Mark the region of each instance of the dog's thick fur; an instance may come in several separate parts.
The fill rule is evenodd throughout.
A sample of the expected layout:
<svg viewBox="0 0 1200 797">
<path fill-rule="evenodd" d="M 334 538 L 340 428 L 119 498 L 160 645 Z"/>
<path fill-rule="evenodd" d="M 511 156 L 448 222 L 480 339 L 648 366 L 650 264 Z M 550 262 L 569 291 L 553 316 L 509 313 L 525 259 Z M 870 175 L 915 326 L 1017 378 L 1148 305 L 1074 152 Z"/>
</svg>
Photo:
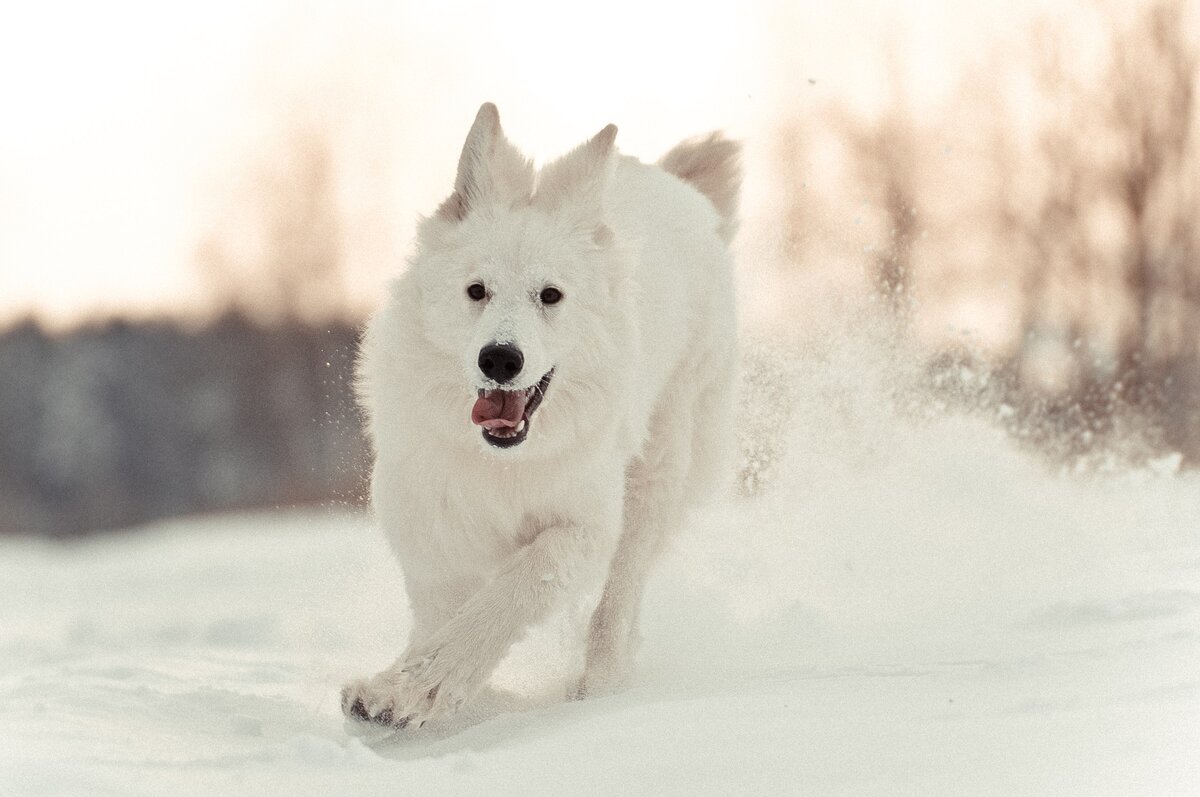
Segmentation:
<svg viewBox="0 0 1200 797">
<path fill-rule="evenodd" d="M 608 574 L 588 635 L 586 667 L 575 693 L 580 696 L 615 685 L 627 673 L 636 636 L 637 612 L 647 571 L 688 509 L 721 484 L 733 434 L 731 401 L 736 349 L 732 264 L 727 245 L 734 232 L 739 177 L 738 146 L 716 134 L 679 144 L 656 167 L 614 152 L 614 126 L 538 171 L 503 135 L 495 105 L 482 106 L 464 145 L 453 193 L 418 229 L 416 254 L 364 335 L 359 389 L 376 453 L 372 490 L 375 512 L 401 563 L 415 621 L 407 648 L 391 668 L 342 690 L 346 715 L 403 728 L 451 713 L 478 691 L 515 641 L 593 574 Z M 545 395 L 515 446 L 509 427 L 490 437 L 484 395 L 497 396 L 499 383 L 482 373 L 481 349 L 497 344 L 521 350 L 524 367 L 505 389 Z"/>
</svg>

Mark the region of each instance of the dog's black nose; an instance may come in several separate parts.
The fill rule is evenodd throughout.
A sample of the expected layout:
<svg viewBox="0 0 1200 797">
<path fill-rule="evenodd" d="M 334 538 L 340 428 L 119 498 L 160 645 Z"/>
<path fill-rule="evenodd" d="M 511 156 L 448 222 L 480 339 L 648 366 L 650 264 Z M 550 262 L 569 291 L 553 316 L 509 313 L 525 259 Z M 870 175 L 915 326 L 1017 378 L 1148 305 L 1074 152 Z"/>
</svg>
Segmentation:
<svg viewBox="0 0 1200 797">
<path fill-rule="evenodd" d="M 521 372 L 523 365 L 523 356 L 520 350 L 513 346 L 505 344 L 490 344 L 481 349 L 478 360 L 478 365 L 481 371 L 485 376 L 499 384 L 503 384 L 509 382 Z"/>
</svg>

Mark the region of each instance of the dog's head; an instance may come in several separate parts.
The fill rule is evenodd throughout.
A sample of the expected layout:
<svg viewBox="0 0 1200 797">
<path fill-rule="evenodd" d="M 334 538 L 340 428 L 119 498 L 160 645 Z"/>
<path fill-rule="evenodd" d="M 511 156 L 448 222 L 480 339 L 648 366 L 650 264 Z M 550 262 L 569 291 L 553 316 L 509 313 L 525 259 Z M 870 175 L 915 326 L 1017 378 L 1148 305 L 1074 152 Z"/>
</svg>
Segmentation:
<svg viewBox="0 0 1200 797">
<path fill-rule="evenodd" d="M 605 224 L 604 189 L 615 167 L 614 142 L 616 129 L 612 124 L 572 152 L 535 173 L 532 164 L 504 137 L 495 105 L 483 105 L 463 146 L 453 193 L 419 228 L 412 277 L 419 295 L 420 326 L 425 342 L 437 352 L 438 381 L 461 380 L 463 401 L 437 414 L 450 433 L 470 435 L 488 451 L 505 450 L 514 454 L 551 453 L 609 428 L 628 385 L 622 384 L 632 346 L 633 322 L 627 289 L 628 264 L 611 229 Z"/>
</svg>

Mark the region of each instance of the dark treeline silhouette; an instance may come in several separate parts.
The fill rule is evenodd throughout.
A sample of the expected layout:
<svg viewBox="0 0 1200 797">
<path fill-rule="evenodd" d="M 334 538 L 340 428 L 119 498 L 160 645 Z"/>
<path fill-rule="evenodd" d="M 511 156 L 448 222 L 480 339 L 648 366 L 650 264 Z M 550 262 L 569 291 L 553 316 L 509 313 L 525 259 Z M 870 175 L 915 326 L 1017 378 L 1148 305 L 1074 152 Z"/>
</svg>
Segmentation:
<svg viewBox="0 0 1200 797">
<path fill-rule="evenodd" d="M 338 158 L 340 117 L 316 106 L 318 94 L 309 91 L 293 97 L 283 90 L 265 112 L 262 141 L 253 140 L 235 170 L 214 172 L 212 208 L 195 245 L 194 264 L 207 290 L 189 310 L 191 321 L 144 323 L 114 320 L 62 334 L 49 334 L 30 321 L 0 333 L 0 530 L 66 536 L 192 513 L 277 507 L 316 502 L 361 502 L 369 456 L 352 393 L 357 310 L 346 292 L 343 210 L 337 200 L 345 165 Z"/>
<path fill-rule="evenodd" d="M 362 496 L 368 456 L 350 386 L 357 331 L 346 323 L 313 328 L 294 321 L 264 326 L 230 312 L 199 330 L 168 323 L 111 322 L 62 335 L 47 334 L 31 321 L 9 329 L 0 342 L 0 531 L 65 536 L 132 525 L 179 514 L 318 502 L 359 502 Z"/>
</svg>

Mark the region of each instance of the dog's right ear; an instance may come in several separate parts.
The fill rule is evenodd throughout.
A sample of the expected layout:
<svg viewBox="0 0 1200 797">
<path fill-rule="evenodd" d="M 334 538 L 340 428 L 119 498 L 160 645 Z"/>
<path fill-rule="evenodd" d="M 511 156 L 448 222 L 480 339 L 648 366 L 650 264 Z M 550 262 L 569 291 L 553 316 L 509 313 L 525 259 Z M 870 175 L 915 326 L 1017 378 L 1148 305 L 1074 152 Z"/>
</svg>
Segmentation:
<svg viewBox="0 0 1200 797">
<path fill-rule="evenodd" d="M 531 197 L 533 184 L 533 164 L 504 136 L 496 106 L 489 102 L 481 106 L 462 149 L 453 194 L 438 208 L 436 216 L 449 221 L 460 221 L 475 209 L 502 204 L 511 205 Z"/>
</svg>

